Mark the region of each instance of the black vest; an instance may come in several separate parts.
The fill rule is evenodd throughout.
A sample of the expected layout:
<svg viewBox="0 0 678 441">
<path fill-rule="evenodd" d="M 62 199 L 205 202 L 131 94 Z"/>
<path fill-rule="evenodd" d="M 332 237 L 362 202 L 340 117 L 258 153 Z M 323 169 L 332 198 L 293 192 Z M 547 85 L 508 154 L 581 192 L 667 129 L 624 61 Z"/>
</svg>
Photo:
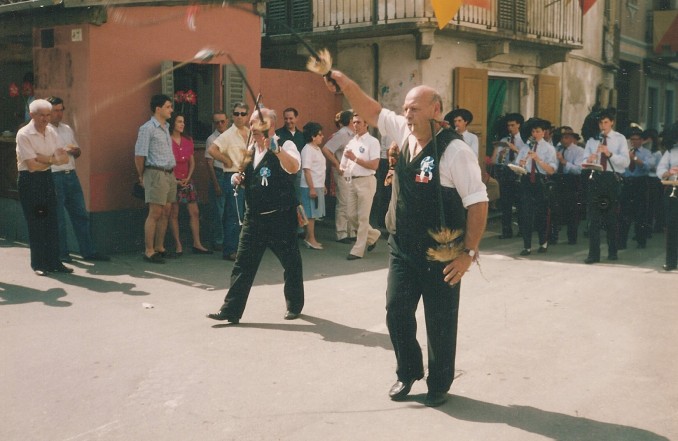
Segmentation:
<svg viewBox="0 0 678 441">
<path fill-rule="evenodd" d="M 282 167 L 277 156 L 268 150 L 255 169 L 252 160 L 245 169 L 245 190 L 246 214 L 250 215 L 254 215 L 271 211 L 288 209 L 297 205 L 294 185 L 295 175 L 287 173 Z M 262 185 L 263 178 L 262 174 L 267 175 L 266 180 L 268 185 Z"/>
<path fill-rule="evenodd" d="M 432 140 L 411 162 L 408 145 L 404 146 L 394 171 L 398 174 L 399 190 L 396 211 L 396 233 L 398 246 L 413 257 L 424 257 L 428 248 L 435 245 L 435 241 L 429 236 L 429 230 L 435 231 L 441 228 L 438 198 L 439 172 L 440 158 L 452 140 L 462 138 L 452 130 L 444 129 L 436 137 L 438 148 L 437 158 Z M 466 210 L 463 205 L 461 198 L 455 188 L 441 187 L 446 226 L 451 229 L 466 229 Z M 424 179 L 429 178 L 428 183 L 418 182 L 417 178 L 422 172 L 421 165 L 427 157 L 434 158 L 433 169 L 428 173 L 424 173 Z"/>
</svg>

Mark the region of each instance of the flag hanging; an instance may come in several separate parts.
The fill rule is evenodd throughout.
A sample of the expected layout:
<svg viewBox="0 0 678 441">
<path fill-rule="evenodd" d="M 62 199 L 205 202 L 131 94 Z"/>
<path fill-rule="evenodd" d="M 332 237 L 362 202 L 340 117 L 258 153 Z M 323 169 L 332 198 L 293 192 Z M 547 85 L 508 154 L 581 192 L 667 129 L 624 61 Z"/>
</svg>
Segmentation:
<svg viewBox="0 0 678 441">
<path fill-rule="evenodd" d="M 586 14 L 589 9 L 595 4 L 596 0 L 579 0 L 580 5 L 582 9 L 582 15 Z"/>
<path fill-rule="evenodd" d="M 436 17 L 438 22 L 438 27 L 442 30 L 457 13 L 462 5 L 463 1 L 461 0 L 432 0 L 432 5 Z"/>
</svg>

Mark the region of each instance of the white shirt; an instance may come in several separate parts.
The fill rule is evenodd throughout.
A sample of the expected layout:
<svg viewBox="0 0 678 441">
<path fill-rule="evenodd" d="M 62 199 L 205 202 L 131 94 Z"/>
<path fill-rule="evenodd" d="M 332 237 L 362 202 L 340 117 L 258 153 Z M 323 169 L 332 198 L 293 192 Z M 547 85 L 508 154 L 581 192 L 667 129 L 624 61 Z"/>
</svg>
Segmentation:
<svg viewBox="0 0 678 441">
<path fill-rule="evenodd" d="M 477 136 L 466 129 L 461 135 L 465 143 L 470 146 L 477 159 L 479 154 L 479 140 Z"/>
<path fill-rule="evenodd" d="M 301 166 L 304 170 L 308 169 L 311 173 L 312 185 L 307 182 L 305 173 L 302 174 L 302 178 L 300 183 L 300 187 L 307 188 L 311 187 L 316 188 L 323 188 L 325 182 L 326 166 L 327 162 L 320 148 L 310 143 L 305 145 L 301 152 Z"/>
<path fill-rule="evenodd" d="M 623 174 L 630 163 L 630 159 L 627 140 L 623 135 L 613 130 L 611 130 L 607 135 L 607 140 L 606 140 L 608 149 L 612 155 L 607 162 L 613 166 L 608 165 L 607 171 L 613 171 L 617 173 Z M 588 161 L 588 157 L 592 154 L 596 154 L 598 157 L 598 164 L 600 164 L 600 154 L 598 154 L 597 149 L 601 142 L 602 141 L 594 138 L 589 138 L 586 143 L 585 150 L 585 160 Z"/>
<path fill-rule="evenodd" d="M 344 177 L 360 177 L 374 175 L 377 171 L 357 165 L 357 159 L 361 159 L 368 161 L 380 158 L 381 145 L 378 140 L 367 132 L 362 135 L 355 135 L 345 147 L 343 156 L 341 162 L 340 167 L 344 171 Z M 348 151 L 352 151 L 356 157 L 356 161 L 349 160 L 345 154 Z"/>
<path fill-rule="evenodd" d="M 59 140 L 58 147 L 64 147 L 71 144 L 78 146 L 78 144 L 74 137 L 74 133 L 71 127 L 66 124 L 62 122 L 58 125 L 60 126 L 55 126 L 51 123 L 48 125 L 56 130 Z M 68 154 L 69 162 L 65 164 L 61 165 L 52 165 L 50 169 L 54 172 L 58 171 L 71 170 L 75 170 L 75 156 Z"/>
<path fill-rule="evenodd" d="M 567 147 L 562 146 L 564 149 L 562 153 L 566 164 L 563 165 L 563 174 L 571 174 L 580 175 L 582 170 L 581 164 L 585 161 L 584 149 L 576 144 L 574 143 Z M 558 160 L 558 166 L 560 166 L 560 162 Z"/>
<path fill-rule="evenodd" d="M 286 152 L 296 160 L 298 165 L 302 164 L 301 163 L 301 158 L 300 154 L 295 145 L 290 139 L 282 144 L 282 149 Z M 268 150 L 259 151 L 256 145 L 252 146 L 255 150 L 253 161 L 254 168 L 256 168 L 261 161 Z M 277 135 L 272 137 L 272 141 L 278 142 L 279 138 Z M 292 173 L 284 168 L 281 161 L 281 167 L 289 174 L 296 174 L 296 172 Z"/>
<path fill-rule="evenodd" d="M 355 135 L 353 131 L 348 127 L 343 127 L 336 132 L 335 132 L 325 144 L 324 147 L 326 148 L 336 157 L 337 161 L 341 162 L 345 146 L 346 146 Z"/>
<path fill-rule="evenodd" d="M 478 161 L 470 147 L 464 141 L 454 139 L 446 148 L 440 160 L 439 168 L 441 185 L 450 188 L 455 188 L 461 197 L 463 205 L 467 207 L 476 203 L 488 201 L 486 188 L 481 178 L 481 173 Z M 382 109 L 379 116 L 378 127 L 381 133 L 391 137 L 401 149 L 408 143 L 412 145 L 416 144 L 416 139 L 411 133 L 406 118 L 386 109 Z"/>
<path fill-rule="evenodd" d="M 678 143 L 672 147 L 672 149 L 665 152 L 657 166 L 656 172 L 659 179 L 663 179 L 662 176 L 672 168 L 678 166 Z"/>
<path fill-rule="evenodd" d="M 223 163 L 215 159 L 209 154 L 208 149 L 209 151 L 209 146 L 213 144 L 214 142 L 222 133 L 217 130 L 215 130 L 206 140 L 205 158 L 213 160 L 213 167 L 215 167 L 223 170 Z"/>
<path fill-rule="evenodd" d="M 525 149 L 529 149 L 528 145 L 524 142 L 519 132 L 518 134 L 514 135 L 514 140 L 513 144 L 519 149 L 519 151 L 512 163 L 517 165 L 517 157 L 520 152 Z M 497 147 L 496 164 L 501 164 L 508 163 L 510 152 L 507 152 L 502 161 L 500 163 L 500 158 L 502 157 L 501 152 L 509 147 Z M 510 135 L 500 140 L 507 143 L 511 142 L 511 135 Z"/>
<path fill-rule="evenodd" d="M 16 141 L 17 167 L 19 171 L 29 171 L 25 161 L 29 159 L 35 159 L 38 154 L 49 156 L 53 155 L 59 146 L 59 141 L 57 132 L 49 125 L 46 126 L 44 135 L 40 133 L 35 129 L 34 120 L 32 120 L 17 132 Z"/>
<path fill-rule="evenodd" d="M 540 159 L 545 163 L 557 170 L 558 166 L 558 162 L 555 149 L 550 143 L 542 139 L 537 143 L 536 152 Z M 521 149 L 516 159 L 518 164 L 522 160 L 526 160 L 524 168 L 530 173 L 533 161 L 528 155 L 530 148 Z M 548 174 L 539 164 L 535 162 L 537 172 L 547 176 Z"/>
<path fill-rule="evenodd" d="M 225 172 L 238 172 L 243 161 L 246 150 L 246 140 L 240 135 L 239 130 L 235 124 L 217 137 L 213 142 L 223 154 L 227 155 L 232 160 L 232 166 L 229 168 L 222 164 L 222 166 Z"/>
</svg>

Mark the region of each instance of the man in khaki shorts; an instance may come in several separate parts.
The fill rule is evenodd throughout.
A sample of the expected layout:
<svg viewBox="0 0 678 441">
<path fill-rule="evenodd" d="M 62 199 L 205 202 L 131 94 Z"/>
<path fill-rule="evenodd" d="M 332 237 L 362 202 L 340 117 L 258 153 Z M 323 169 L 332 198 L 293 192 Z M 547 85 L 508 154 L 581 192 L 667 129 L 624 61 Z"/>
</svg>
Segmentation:
<svg viewBox="0 0 678 441">
<path fill-rule="evenodd" d="M 153 263 L 165 263 L 164 256 L 166 252 L 164 245 L 164 239 L 167 228 L 171 204 L 176 201 L 177 184 L 173 172 L 176 162 L 173 154 L 168 121 L 172 114 L 173 108 L 171 98 L 165 95 L 154 95 L 150 102 L 150 108 L 153 115 L 150 120 L 140 127 L 135 148 L 135 165 L 139 177 L 139 181 L 145 190 L 145 202 L 149 204 L 149 211 L 144 227 L 145 249 L 143 256 L 144 260 Z"/>
</svg>

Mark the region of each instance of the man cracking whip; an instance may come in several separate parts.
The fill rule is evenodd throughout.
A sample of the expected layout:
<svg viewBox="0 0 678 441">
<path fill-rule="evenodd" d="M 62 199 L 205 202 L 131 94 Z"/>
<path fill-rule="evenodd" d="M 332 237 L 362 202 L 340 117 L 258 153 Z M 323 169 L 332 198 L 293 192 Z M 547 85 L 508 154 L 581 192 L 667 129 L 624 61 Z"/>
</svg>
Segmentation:
<svg viewBox="0 0 678 441">
<path fill-rule="evenodd" d="M 407 93 L 401 114 L 384 109 L 352 80 L 339 71 L 333 70 L 324 78 L 331 92 L 341 89 L 354 111 L 399 145 L 400 154 L 395 167 L 393 195 L 386 220 L 389 232 L 390 260 L 387 287 L 387 323 L 397 360 L 397 380 L 388 393 L 396 401 L 405 399 L 414 383 L 425 376 L 421 350 L 416 338 L 417 325 L 415 315 L 419 299 L 423 296 L 429 353 L 426 406 L 441 406 L 447 399 L 454 375 L 459 300 L 461 279 L 478 256 L 478 247 L 487 222 L 488 198 L 476 157 L 470 147 L 451 130 L 442 127 L 442 98 L 429 86 L 417 86 Z"/>
</svg>

